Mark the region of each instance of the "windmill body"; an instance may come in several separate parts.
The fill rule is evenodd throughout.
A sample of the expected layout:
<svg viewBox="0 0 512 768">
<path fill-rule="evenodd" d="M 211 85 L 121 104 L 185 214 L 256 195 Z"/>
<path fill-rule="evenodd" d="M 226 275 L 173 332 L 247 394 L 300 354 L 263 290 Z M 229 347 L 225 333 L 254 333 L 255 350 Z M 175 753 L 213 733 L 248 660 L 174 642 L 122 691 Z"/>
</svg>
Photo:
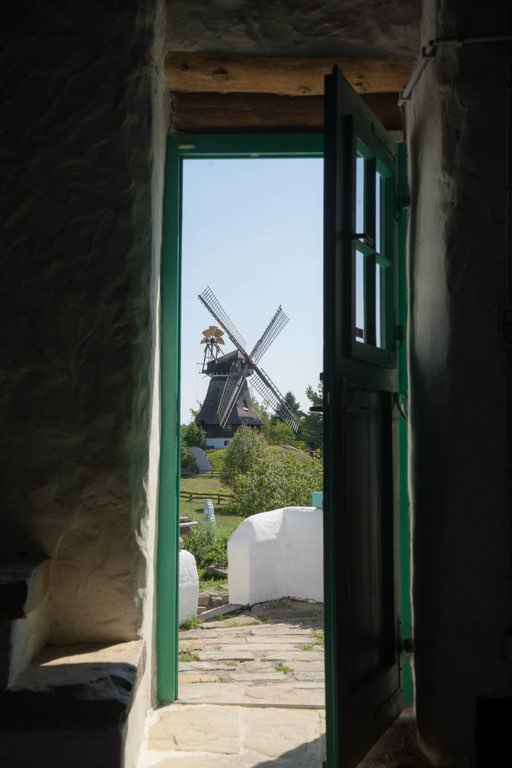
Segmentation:
<svg viewBox="0 0 512 768">
<path fill-rule="evenodd" d="M 251 383 L 262 398 L 264 404 L 272 409 L 297 432 L 299 428 L 297 421 L 286 405 L 284 398 L 270 378 L 258 365 L 260 359 L 288 321 L 280 306 L 250 354 L 245 351 L 245 342 L 221 306 L 211 289 L 207 288 L 198 298 L 209 311 L 221 327 L 211 326 L 203 332 L 202 342 L 205 346 L 203 372 L 211 378 L 205 400 L 195 420 L 206 431 L 206 442 L 209 447 L 223 447 L 229 443 L 237 429 L 244 424 L 259 429 L 262 425 L 262 421 L 251 400 L 247 379 L 251 376 Z M 225 332 L 235 347 L 234 351 L 227 354 L 220 354 Z"/>
<path fill-rule="evenodd" d="M 206 443 L 208 447 L 224 447 L 229 443 L 237 429 L 244 424 L 259 429 L 262 425 L 262 421 L 252 402 L 247 381 L 244 381 L 239 394 L 231 410 L 226 423 L 222 427 L 219 421 L 218 412 L 219 405 L 234 362 L 239 356 L 239 352 L 236 350 L 208 363 L 206 373 L 211 377 L 206 396 L 200 410 L 195 419 L 196 423 L 206 431 Z"/>
</svg>

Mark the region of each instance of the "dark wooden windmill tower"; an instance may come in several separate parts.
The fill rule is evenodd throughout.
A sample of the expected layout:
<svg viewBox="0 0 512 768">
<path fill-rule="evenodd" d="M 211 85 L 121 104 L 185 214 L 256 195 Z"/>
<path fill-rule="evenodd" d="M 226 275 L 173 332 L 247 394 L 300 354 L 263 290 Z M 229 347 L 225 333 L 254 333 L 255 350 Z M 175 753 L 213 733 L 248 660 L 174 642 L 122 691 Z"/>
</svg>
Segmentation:
<svg viewBox="0 0 512 768">
<path fill-rule="evenodd" d="M 230 440 L 237 429 L 244 424 L 257 428 L 261 427 L 262 421 L 252 402 L 247 380 L 251 376 L 251 384 L 261 397 L 264 403 L 272 409 L 297 432 L 300 426 L 286 404 L 284 398 L 268 375 L 258 366 L 258 362 L 289 320 L 280 306 L 250 354 L 245 351 L 245 342 L 209 287 L 198 297 L 223 330 L 215 326 L 211 326 L 203 332 L 202 343 L 206 344 L 202 371 L 211 377 L 205 399 L 195 421 L 206 431 L 207 444 L 211 447 L 224 447 Z M 220 355 L 225 332 L 235 347 L 234 351 Z"/>
</svg>

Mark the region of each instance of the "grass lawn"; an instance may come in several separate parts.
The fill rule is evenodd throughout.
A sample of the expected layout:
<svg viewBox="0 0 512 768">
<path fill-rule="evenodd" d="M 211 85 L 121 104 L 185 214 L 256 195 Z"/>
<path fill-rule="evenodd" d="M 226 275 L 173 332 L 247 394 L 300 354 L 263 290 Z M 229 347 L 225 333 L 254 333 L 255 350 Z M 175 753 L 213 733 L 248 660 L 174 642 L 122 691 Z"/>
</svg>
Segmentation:
<svg viewBox="0 0 512 768">
<path fill-rule="evenodd" d="M 230 487 L 222 485 L 220 478 L 206 475 L 196 475 L 195 477 L 185 478 L 181 478 L 180 485 L 181 490 L 202 493 L 224 493 L 228 494 L 232 492 Z"/>
<path fill-rule="evenodd" d="M 223 507 L 217 507 L 214 503 L 214 508 L 216 523 L 219 527 L 234 530 L 242 520 L 242 518 L 228 509 Z M 180 506 L 180 515 L 189 517 L 193 520 L 200 522 L 204 521 L 203 504 L 196 500 L 191 503 L 182 500 Z"/>
<path fill-rule="evenodd" d="M 221 500 L 220 505 L 214 497 L 216 493 L 225 494 L 232 494 L 231 488 L 222 484 L 220 478 L 204 474 L 189 478 L 182 478 L 180 484 L 180 490 L 210 495 L 213 501 L 216 520 L 219 527 L 234 530 L 241 521 L 239 516 L 229 510 L 229 500 Z M 204 499 L 191 499 L 181 498 L 180 503 L 180 516 L 187 516 L 199 522 L 204 519 L 203 509 L 204 505 Z M 207 455 L 216 472 L 222 471 L 224 464 L 225 449 L 207 449 Z"/>
</svg>

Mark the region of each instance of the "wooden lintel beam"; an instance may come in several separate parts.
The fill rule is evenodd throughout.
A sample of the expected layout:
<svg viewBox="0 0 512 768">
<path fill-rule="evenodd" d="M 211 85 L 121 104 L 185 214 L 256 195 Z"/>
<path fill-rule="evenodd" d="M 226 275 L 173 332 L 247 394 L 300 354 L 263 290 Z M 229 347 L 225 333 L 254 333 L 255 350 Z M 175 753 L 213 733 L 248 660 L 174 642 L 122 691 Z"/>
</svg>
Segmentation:
<svg viewBox="0 0 512 768">
<path fill-rule="evenodd" d="M 340 67 L 347 79 L 358 93 L 383 93 L 400 91 L 408 82 L 414 63 L 412 59 L 296 58 L 238 56 L 228 56 L 183 52 L 175 52 L 167 57 L 165 64 L 165 76 L 168 90 L 176 92 L 226 93 L 266 93 L 293 96 L 318 96 L 324 93 L 324 77 L 336 65 Z"/>
<path fill-rule="evenodd" d="M 269 94 L 205 94 L 183 93 L 174 95 L 171 117 L 172 131 L 182 133 L 257 132 L 319 132 L 323 130 L 323 96 L 298 97 L 280 96 Z M 363 94 L 364 101 L 387 130 L 402 130 L 401 114 L 397 105 L 399 93 Z"/>
</svg>

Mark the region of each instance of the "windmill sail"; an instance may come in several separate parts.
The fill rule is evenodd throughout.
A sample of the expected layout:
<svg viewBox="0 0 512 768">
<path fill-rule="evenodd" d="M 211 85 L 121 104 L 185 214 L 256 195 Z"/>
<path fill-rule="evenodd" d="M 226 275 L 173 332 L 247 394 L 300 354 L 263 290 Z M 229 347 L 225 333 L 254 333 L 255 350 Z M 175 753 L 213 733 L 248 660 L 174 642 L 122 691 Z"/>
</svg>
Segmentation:
<svg viewBox="0 0 512 768">
<path fill-rule="evenodd" d="M 261 337 L 256 344 L 253 349 L 250 356 L 251 360 L 257 363 L 287 323 L 289 319 L 283 311 L 280 305 Z"/>
<path fill-rule="evenodd" d="M 222 307 L 220 303 L 211 289 L 208 286 L 198 297 L 203 304 L 226 332 L 234 345 L 246 358 L 245 345 L 245 341 L 236 328 Z"/>
<path fill-rule="evenodd" d="M 241 359 L 237 358 L 232 364 L 220 399 L 217 413 L 218 413 L 219 424 L 223 427 L 225 426 L 231 413 L 233 407 L 237 400 L 246 377 L 243 364 Z"/>
<path fill-rule="evenodd" d="M 296 418 L 286 404 L 284 397 L 270 378 L 266 372 L 254 365 L 256 375 L 251 380 L 251 385 L 271 408 L 277 413 L 279 417 L 289 425 L 295 433 L 298 433 L 300 426 Z"/>
</svg>

